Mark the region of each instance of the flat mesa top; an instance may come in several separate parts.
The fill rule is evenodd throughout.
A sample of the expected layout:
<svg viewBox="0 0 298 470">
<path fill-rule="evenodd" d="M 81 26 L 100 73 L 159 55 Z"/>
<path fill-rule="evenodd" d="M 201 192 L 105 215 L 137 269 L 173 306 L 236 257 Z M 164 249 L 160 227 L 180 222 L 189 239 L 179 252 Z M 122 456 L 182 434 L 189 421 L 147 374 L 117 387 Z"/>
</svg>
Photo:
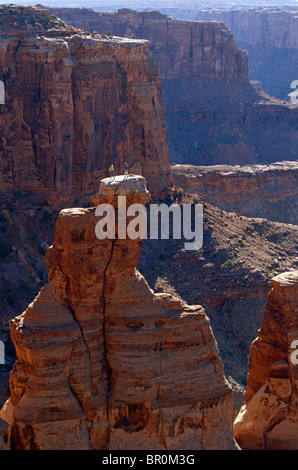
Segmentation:
<svg viewBox="0 0 298 470">
<path fill-rule="evenodd" d="M 272 283 L 274 283 L 278 284 L 282 287 L 293 287 L 298 288 L 298 270 L 294 270 L 296 271 L 291 271 L 282 273 L 276 276 L 272 279 Z"/>
<path fill-rule="evenodd" d="M 122 175 L 112 176 L 101 180 L 100 185 L 100 192 L 117 192 L 118 190 L 122 193 L 128 193 L 148 191 L 147 188 L 147 181 L 143 176 L 130 174 L 131 175 Z"/>
<path fill-rule="evenodd" d="M 146 204 L 150 200 L 151 196 L 147 187 L 147 182 L 144 177 L 139 175 L 130 174 L 128 175 L 117 175 L 102 179 L 100 183 L 100 187 L 98 193 L 91 197 L 92 202 L 96 206 L 102 203 L 110 203 L 117 206 L 118 196 L 125 196 L 128 198 L 127 202 L 131 203 Z"/>
</svg>

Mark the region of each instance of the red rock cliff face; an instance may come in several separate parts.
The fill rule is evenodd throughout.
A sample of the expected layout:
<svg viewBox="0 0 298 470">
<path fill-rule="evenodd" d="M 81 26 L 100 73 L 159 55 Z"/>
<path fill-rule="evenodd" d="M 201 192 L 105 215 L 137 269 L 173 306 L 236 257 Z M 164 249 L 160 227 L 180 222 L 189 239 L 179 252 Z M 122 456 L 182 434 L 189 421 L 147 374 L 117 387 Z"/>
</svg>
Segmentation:
<svg viewBox="0 0 298 470">
<path fill-rule="evenodd" d="M 157 70 L 150 53 L 148 41 L 112 39 L 107 36 L 88 35 L 66 25 L 59 20 L 54 20 L 45 27 L 30 26 L 25 18 L 32 13 L 32 9 L 23 9 L 15 24 L 5 17 L 0 30 L 1 39 L 0 52 L 0 77 L 6 84 L 6 103 L 0 107 L 0 160 L 1 174 L 0 191 L 19 190 L 43 193 L 59 199 L 82 193 L 93 193 L 102 177 L 106 176 L 109 165 L 114 164 L 116 172 L 122 172 L 126 161 L 130 166 L 130 171 L 146 175 L 152 196 L 160 196 L 166 190 L 169 180 L 169 163 L 166 128 L 161 87 Z M 33 15 L 40 21 L 47 13 Z M 6 10 L 1 11 L 2 16 L 8 15 Z"/>
<path fill-rule="evenodd" d="M 147 38 L 151 43 L 151 50 L 158 67 L 160 79 L 178 79 L 196 76 L 196 77 L 204 80 L 225 79 L 231 78 L 248 81 L 247 55 L 237 48 L 231 33 L 223 23 L 192 22 L 177 20 L 157 12 L 138 12 L 127 9 L 122 9 L 112 13 L 98 13 L 89 9 L 51 9 L 53 13 L 72 24 L 90 31 L 94 30 L 102 33 L 111 32 L 117 36 L 135 38 Z"/>
<path fill-rule="evenodd" d="M 200 305 L 190 306 L 169 294 L 154 294 L 141 274 L 136 270 L 141 248 L 141 240 L 106 239 L 99 242 L 95 235 L 95 208 L 83 209 L 67 209 L 60 212 L 56 227 L 55 245 L 48 251 L 49 282 L 23 314 L 11 321 L 11 333 L 17 352 L 18 360 L 11 374 L 11 397 L 2 409 L 1 417 L 10 424 L 11 448 L 20 449 L 234 449 L 235 445 L 232 435 L 233 399 L 230 386 L 225 378 L 208 317 Z M 144 203 L 151 198 L 144 179 L 139 176 L 125 180 L 103 181 L 96 203 L 109 203 L 117 207 L 117 195 L 127 196 L 130 203 Z"/>
<path fill-rule="evenodd" d="M 203 198 L 221 209 L 241 214 L 250 217 L 260 217 L 284 223 L 298 224 L 297 210 L 298 206 L 298 163 L 285 161 L 264 165 L 231 166 L 223 165 L 203 167 L 188 165 L 176 165 L 171 167 L 172 174 L 176 184 L 193 194 L 200 194 Z"/>
<path fill-rule="evenodd" d="M 282 8 L 272 7 L 267 8 L 236 8 L 208 9 L 202 10 L 197 13 L 197 20 L 212 21 L 216 20 L 225 23 L 235 36 L 236 41 L 245 42 L 252 45 L 273 46 L 280 49 L 298 49 L 298 33 L 297 26 L 298 22 L 297 13 L 297 8 L 286 7 Z"/>
<path fill-rule="evenodd" d="M 270 7 L 266 8 L 230 8 L 208 9 L 197 12 L 196 20 L 224 22 L 233 33 L 238 44 L 248 52 L 249 66 L 251 79 L 258 81 L 263 90 L 273 96 L 283 99 L 292 91 L 291 82 L 298 79 L 298 19 L 296 7 Z"/>
<path fill-rule="evenodd" d="M 249 361 L 249 372 L 246 395 L 246 401 L 239 413 L 234 426 L 234 435 L 242 449 L 293 450 L 298 450 L 297 432 L 298 428 L 297 385 L 298 371 L 296 345 L 298 337 L 298 324 L 297 319 L 298 305 L 297 301 L 298 281 L 298 270 L 281 274 L 272 279 L 272 288 L 268 296 L 263 322 L 257 338 L 251 345 Z"/>
<path fill-rule="evenodd" d="M 169 149 L 171 162 L 207 165 L 249 163 L 264 163 L 284 160 L 286 154 L 288 160 L 297 160 L 297 106 L 268 97 L 249 83 L 247 55 L 238 48 L 231 33 L 223 23 L 186 21 L 177 20 L 157 12 L 137 12 L 126 9 L 113 13 L 100 13 L 87 9 L 55 9 L 54 13 L 73 24 L 91 30 L 135 38 L 145 38 L 150 40 L 150 48 L 158 68 L 162 83 L 167 122 Z"/>
</svg>

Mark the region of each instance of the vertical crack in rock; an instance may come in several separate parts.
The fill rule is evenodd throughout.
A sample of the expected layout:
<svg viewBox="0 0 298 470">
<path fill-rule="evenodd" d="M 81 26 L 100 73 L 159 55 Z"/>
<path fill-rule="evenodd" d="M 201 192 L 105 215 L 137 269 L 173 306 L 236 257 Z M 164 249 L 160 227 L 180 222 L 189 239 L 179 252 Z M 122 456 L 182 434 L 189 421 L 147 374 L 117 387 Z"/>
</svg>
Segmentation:
<svg viewBox="0 0 298 470">
<path fill-rule="evenodd" d="M 106 265 L 103 275 L 103 290 L 102 294 L 103 300 L 103 319 L 102 330 L 104 349 L 104 365 L 107 371 L 108 385 L 107 393 L 106 398 L 106 409 L 108 424 L 108 435 L 107 446 L 110 438 L 110 430 L 109 407 L 109 396 L 111 389 L 111 370 L 108 359 L 107 354 L 107 342 L 106 325 L 107 321 L 106 314 L 106 297 L 105 293 L 106 281 L 106 274 L 113 256 L 114 248 L 116 242 L 116 238 L 115 240 L 111 240 L 111 249 L 110 256 Z"/>
<path fill-rule="evenodd" d="M 273 418 L 265 428 L 263 432 L 263 436 L 264 448 L 266 450 L 268 449 L 268 445 L 267 442 L 268 436 L 273 429 L 279 424 L 287 418 L 284 416 L 281 417 L 277 417 Z M 270 446 L 269 449 L 270 451 Z"/>
<path fill-rule="evenodd" d="M 65 294 L 66 298 L 65 301 L 68 308 L 72 316 L 74 321 L 78 327 L 80 332 L 80 335 L 85 346 L 88 355 L 90 368 L 90 380 L 92 384 L 92 364 L 90 352 L 84 333 L 79 321 L 77 320 L 76 316 L 75 311 L 67 300 L 67 294 L 69 290 L 69 279 L 65 273 L 63 273 L 63 272 L 60 265 L 56 265 L 56 272 L 59 271 L 62 275 L 63 276 L 66 283 L 65 286 Z M 83 405 L 82 401 L 75 391 L 71 384 L 70 378 L 68 375 L 68 382 L 70 389 L 72 392 L 74 396 L 78 401 L 83 413 Z M 61 299 L 57 298 L 61 301 L 65 299 Z"/>
</svg>

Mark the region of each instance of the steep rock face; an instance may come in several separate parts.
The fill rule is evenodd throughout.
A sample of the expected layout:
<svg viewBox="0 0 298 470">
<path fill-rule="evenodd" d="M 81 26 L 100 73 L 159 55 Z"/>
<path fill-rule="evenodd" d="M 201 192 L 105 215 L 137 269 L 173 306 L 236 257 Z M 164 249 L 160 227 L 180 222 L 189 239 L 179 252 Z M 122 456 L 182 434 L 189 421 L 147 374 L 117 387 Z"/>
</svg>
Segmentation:
<svg viewBox="0 0 298 470">
<path fill-rule="evenodd" d="M 199 194 L 203 199 L 224 210 L 238 213 L 250 217 L 260 217 L 279 222 L 294 224 L 298 225 L 297 211 L 298 207 L 298 188 L 297 184 L 298 174 L 298 163 L 285 161 L 264 165 L 250 165 L 242 166 L 236 165 L 230 166 L 226 165 L 205 167 L 186 165 L 176 165 L 171 167 L 172 176 L 176 184 L 191 194 Z"/>
<path fill-rule="evenodd" d="M 298 20 L 297 15 L 298 9 L 294 7 L 284 7 L 280 8 L 276 7 L 254 8 L 235 8 L 217 8 L 203 9 L 197 13 L 197 20 L 212 21 L 216 19 L 226 24 L 228 28 L 232 31 L 235 37 L 236 41 L 246 42 L 252 45 L 273 46 L 280 49 L 298 49 L 298 35 L 297 26 Z"/>
<path fill-rule="evenodd" d="M 53 13 L 65 20 L 89 31 L 97 31 L 101 33 L 110 32 L 116 36 L 148 39 L 151 43 L 151 51 L 159 70 L 160 79 L 168 79 L 172 80 L 197 76 L 201 80 L 230 79 L 248 80 L 248 71 L 246 54 L 238 48 L 234 41 L 233 36 L 224 24 L 219 24 L 204 22 L 192 22 L 176 20 L 169 16 L 156 12 L 137 12 L 126 8 L 113 13 L 99 13 L 89 9 L 50 9 Z"/>
<path fill-rule="evenodd" d="M 298 24 L 297 7 L 269 8 L 233 8 L 205 9 L 197 12 L 196 19 L 206 21 L 215 21 L 224 22 L 234 35 L 237 44 L 248 51 L 249 68 L 251 79 L 256 80 L 260 83 L 263 90 L 272 95 L 282 99 L 286 98 L 287 94 L 291 92 L 291 82 L 298 79 Z"/>
<path fill-rule="evenodd" d="M 231 389 L 225 378 L 208 317 L 200 305 L 190 305 L 169 294 L 154 294 L 141 274 L 136 269 L 141 251 L 141 240 L 107 239 L 99 241 L 95 235 L 95 208 L 83 209 L 62 209 L 57 222 L 54 246 L 48 250 L 49 282 L 23 314 L 11 321 L 11 334 L 19 357 L 10 378 L 11 397 L 1 411 L 1 417 L 10 423 L 11 447 L 17 449 L 229 449 L 236 447 L 232 436 L 233 400 Z M 108 203 L 117 208 L 117 195 L 127 195 L 129 203 L 145 203 L 150 197 L 144 178 L 133 177 L 138 191 L 131 192 L 131 176 L 127 180 L 120 178 L 103 182 L 99 192 L 94 199 L 97 203 Z"/>
<path fill-rule="evenodd" d="M 263 322 L 257 338 L 251 345 L 249 361 L 249 373 L 246 394 L 246 401 L 239 413 L 234 425 L 234 436 L 242 449 L 297 450 L 298 446 L 297 434 L 298 428 L 297 388 L 298 371 L 297 364 L 296 344 L 292 343 L 298 340 L 298 324 L 297 320 L 298 306 L 297 300 L 298 284 L 298 270 L 281 274 L 272 279 L 272 288 L 268 296 Z"/>
<path fill-rule="evenodd" d="M 107 36 L 89 35 L 50 16 L 47 11 L 28 8 L 20 9 L 20 13 L 9 14 L 10 10 L 3 7 L 0 11 L 1 24 L 0 29 L 0 79 L 4 81 L 6 90 L 6 103 L 0 107 L 1 146 L 0 150 L 1 174 L 0 191 L 22 191 L 47 194 L 51 198 L 61 200 L 77 194 L 94 192 L 101 178 L 105 176 L 110 165 L 114 164 L 116 172 L 123 172 L 125 162 L 129 163 L 131 171 L 146 175 L 152 196 L 161 196 L 169 184 L 169 162 L 165 119 L 160 81 L 147 41 L 112 39 Z M 46 27 L 42 23 L 46 17 L 48 22 Z M 33 26 L 27 22 L 31 19 Z M 11 11 L 19 11 L 11 7 Z"/>
<path fill-rule="evenodd" d="M 91 31 L 106 32 L 127 37 L 149 39 L 151 51 L 158 68 L 162 84 L 167 121 L 170 162 L 209 165 L 221 164 L 262 163 L 285 160 L 285 153 L 288 160 L 297 160 L 297 107 L 293 104 L 280 101 L 269 97 L 249 83 L 247 55 L 238 48 L 231 33 L 223 23 L 187 21 L 176 20 L 158 12 L 139 12 L 123 9 L 113 13 L 101 13 L 86 9 L 52 9 L 53 13 L 79 27 L 83 27 Z"/>
<path fill-rule="evenodd" d="M 249 83 L 232 80 L 219 81 L 215 80 L 210 82 L 198 81 L 194 79 L 184 82 L 180 93 L 181 82 L 163 82 L 163 87 L 169 139 L 169 150 L 172 163 L 186 163 L 204 165 L 228 164 L 232 165 L 243 164 L 259 164 L 270 163 L 284 160 L 286 155 L 288 160 L 296 160 L 298 140 L 297 125 L 298 107 L 291 103 L 286 104 L 261 92 Z"/>
</svg>

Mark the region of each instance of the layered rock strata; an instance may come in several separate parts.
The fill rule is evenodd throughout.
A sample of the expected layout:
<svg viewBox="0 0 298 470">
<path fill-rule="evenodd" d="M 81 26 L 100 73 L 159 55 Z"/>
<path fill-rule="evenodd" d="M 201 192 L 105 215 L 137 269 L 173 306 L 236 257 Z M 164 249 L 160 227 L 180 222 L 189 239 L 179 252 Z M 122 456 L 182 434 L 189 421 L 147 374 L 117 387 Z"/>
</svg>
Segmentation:
<svg viewBox="0 0 298 470">
<path fill-rule="evenodd" d="M 61 21 L 45 10 L 28 7 L 0 7 L 0 78 L 5 84 L 5 104 L 0 106 L 0 176 L 0 191 L 6 194 L 10 191 L 47 195 L 49 199 L 61 201 L 76 194 L 92 194 L 98 186 L 100 180 L 108 174 L 108 169 L 112 163 L 116 173 L 123 173 L 126 161 L 133 172 L 146 176 L 152 197 L 161 197 L 169 185 L 169 162 L 166 127 L 161 87 L 156 66 L 150 54 L 148 41 L 113 38 L 106 35 L 88 34 Z"/>
<path fill-rule="evenodd" d="M 229 8 L 213 8 L 201 9 L 197 14 L 197 19 L 201 21 L 215 21 L 224 22 L 233 33 L 235 37 L 236 41 L 245 42 L 252 45 L 273 46 L 279 49 L 298 49 L 297 15 L 298 9 L 296 7 L 284 6 L 286 7 L 238 8 L 233 7 Z"/>
<path fill-rule="evenodd" d="M 208 318 L 200 305 L 188 305 L 176 297 L 164 293 L 154 294 L 136 267 L 140 256 L 141 239 L 132 240 L 119 238 L 99 240 L 95 235 L 97 219 L 94 208 L 62 209 L 56 224 L 55 245 L 48 250 L 49 281 L 25 312 L 10 322 L 12 338 L 16 348 L 18 359 L 10 378 L 11 397 L 2 410 L 1 417 L 10 423 L 11 448 L 18 449 L 228 449 L 236 448 L 232 435 L 233 399 L 231 389 L 224 376 L 222 364 Z M 98 204 L 111 204 L 116 209 L 119 195 L 127 196 L 129 203 L 145 203 L 150 197 L 143 177 L 118 178 L 103 181 L 99 193 L 92 199 Z"/>
<path fill-rule="evenodd" d="M 52 12 L 70 23 L 88 30 L 134 38 L 144 38 L 150 40 L 150 49 L 157 65 L 162 84 L 167 123 L 170 159 L 172 163 L 187 163 L 203 165 L 265 163 L 285 160 L 297 160 L 297 121 L 298 109 L 296 105 L 272 98 L 251 85 L 249 79 L 247 54 L 238 47 L 232 34 L 223 22 L 192 21 L 181 21 L 157 12 L 138 12 L 123 8 L 113 13 L 102 13 L 87 9 L 53 9 Z"/>
<path fill-rule="evenodd" d="M 250 217 L 260 217 L 279 222 L 298 225 L 298 163 L 284 161 L 263 165 L 226 165 L 208 166 L 176 165 L 171 167 L 171 173 L 176 184 L 191 194 L 198 194 L 205 200 L 223 210 L 234 212 Z"/>
<path fill-rule="evenodd" d="M 272 279 L 272 288 L 268 296 L 263 322 L 256 339 L 251 345 L 249 361 L 249 373 L 246 394 L 246 400 L 237 417 L 234 426 L 234 436 L 242 449 L 273 450 L 298 450 L 298 444 L 298 405 L 297 395 L 298 365 L 297 355 L 298 323 L 297 319 L 298 307 L 298 270 L 281 274 Z"/>
<path fill-rule="evenodd" d="M 231 33 L 223 23 L 181 21 L 155 11 L 149 11 L 139 12 L 125 8 L 111 13 L 101 13 L 88 9 L 57 8 L 50 11 L 67 22 L 89 31 L 96 31 L 100 33 L 110 33 L 116 36 L 135 38 L 144 38 L 149 40 L 151 44 L 151 50 L 159 70 L 160 79 L 184 79 L 195 76 L 200 79 L 207 80 L 222 79 L 238 79 L 244 81 L 248 80 L 247 55 L 238 48 Z"/>
<path fill-rule="evenodd" d="M 298 79 L 298 68 L 297 64 L 298 58 L 298 8 L 285 6 L 280 8 L 276 7 L 258 8 L 217 8 L 203 9 L 197 12 L 196 19 L 206 21 L 215 21 L 224 22 L 234 35 L 237 44 L 248 52 L 249 67 L 251 79 L 257 82 L 265 92 L 282 99 L 286 98 L 291 91 L 291 82 Z"/>
</svg>

